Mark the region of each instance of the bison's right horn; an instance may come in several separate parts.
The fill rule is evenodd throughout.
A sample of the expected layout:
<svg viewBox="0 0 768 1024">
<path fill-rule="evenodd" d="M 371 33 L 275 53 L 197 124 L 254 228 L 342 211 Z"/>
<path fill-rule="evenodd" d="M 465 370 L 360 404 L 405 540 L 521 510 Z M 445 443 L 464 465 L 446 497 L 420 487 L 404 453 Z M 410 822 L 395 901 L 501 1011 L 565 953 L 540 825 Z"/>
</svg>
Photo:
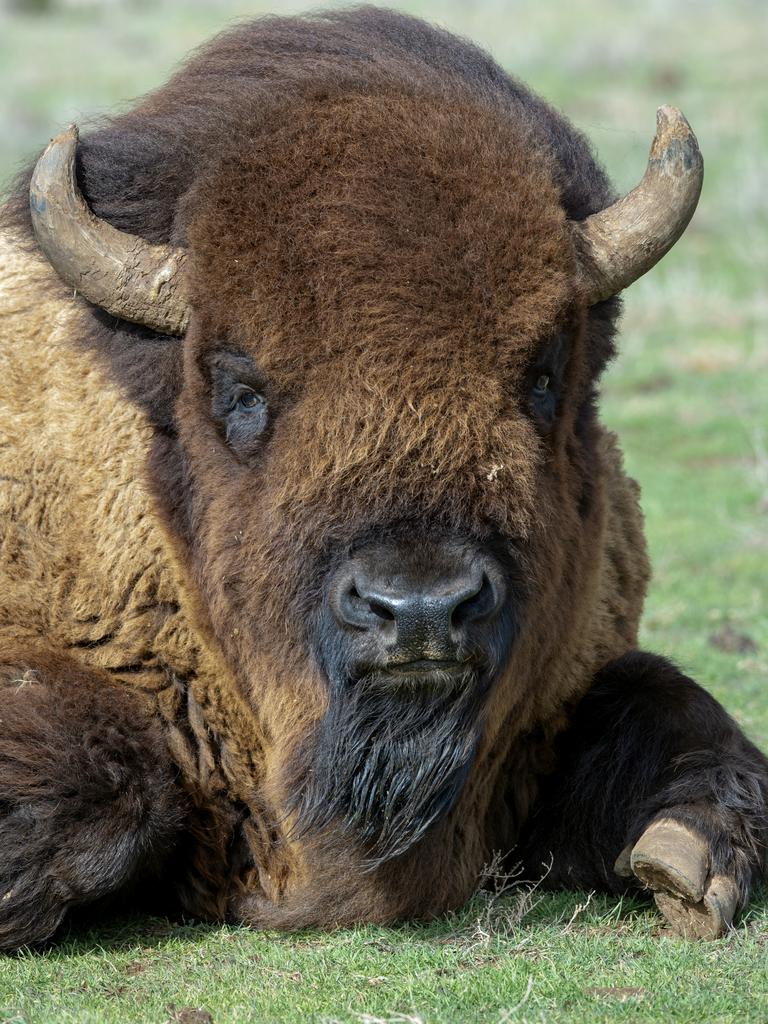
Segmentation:
<svg viewBox="0 0 768 1024">
<path fill-rule="evenodd" d="M 91 212 L 78 188 L 75 175 L 75 160 L 78 138 L 77 126 L 72 126 L 52 140 L 38 161 L 30 185 L 30 206 L 33 229 L 40 247 L 61 278 L 90 302 L 117 317 L 147 326 L 163 334 L 182 335 L 188 323 L 189 313 L 184 280 L 185 251 L 168 246 L 154 245 L 139 237 L 117 229 Z"/>
<path fill-rule="evenodd" d="M 703 163 L 696 138 L 685 117 L 675 107 L 665 106 L 657 110 L 657 128 L 645 173 L 640 183 L 630 192 L 607 208 L 573 224 L 580 260 L 580 276 L 583 296 L 588 304 L 596 303 L 616 294 L 648 271 L 668 252 L 685 230 L 696 208 L 703 181 Z"/>
</svg>

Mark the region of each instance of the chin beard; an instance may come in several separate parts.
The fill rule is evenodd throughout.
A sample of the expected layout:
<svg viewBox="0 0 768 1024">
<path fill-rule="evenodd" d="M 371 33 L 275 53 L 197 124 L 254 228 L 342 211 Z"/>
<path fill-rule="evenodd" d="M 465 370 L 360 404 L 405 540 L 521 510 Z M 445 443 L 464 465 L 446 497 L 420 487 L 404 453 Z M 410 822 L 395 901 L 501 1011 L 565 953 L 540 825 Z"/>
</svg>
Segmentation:
<svg viewBox="0 0 768 1024">
<path fill-rule="evenodd" d="M 298 837 L 335 831 L 355 839 L 365 851 L 370 870 L 408 851 L 453 807 L 466 781 L 482 730 L 481 713 L 485 691 L 475 671 L 459 675 L 433 673 L 426 679 L 376 672 L 334 689 L 328 710 L 292 760 L 289 774 L 292 781 L 289 810 L 295 817 L 294 836 Z"/>
</svg>

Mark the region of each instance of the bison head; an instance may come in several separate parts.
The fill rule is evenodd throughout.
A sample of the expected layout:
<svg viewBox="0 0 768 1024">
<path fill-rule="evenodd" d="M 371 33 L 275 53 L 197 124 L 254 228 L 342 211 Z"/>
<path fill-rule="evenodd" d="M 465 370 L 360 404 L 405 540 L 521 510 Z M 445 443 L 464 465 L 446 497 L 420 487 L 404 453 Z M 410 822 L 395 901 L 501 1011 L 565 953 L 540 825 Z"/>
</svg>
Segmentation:
<svg viewBox="0 0 768 1024">
<path fill-rule="evenodd" d="M 151 245 L 94 217 L 78 190 L 73 169 L 77 138 L 73 129 L 56 138 L 38 165 L 31 191 L 36 238 L 63 279 L 108 313 L 184 339 L 182 378 L 169 431 L 157 433 L 151 461 L 152 481 L 206 623 L 260 724 L 270 798 L 305 832 L 343 831 L 376 863 L 406 851 L 455 804 L 481 748 L 491 757 L 499 735 L 514 736 L 579 692 L 596 663 L 630 643 L 635 627 L 605 595 L 606 564 L 620 577 L 621 552 L 606 552 L 610 463 L 593 411 L 595 382 L 610 352 L 611 297 L 651 267 L 680 236 L 694 209 L 702 179 L 695 137 L 678 111 L 662 107 L 646 176 L 630 195 L 576 223 L 563 211 L 561 170 L 532 128 L 507 108 L 380 87 L 377 91 L 323 90 L 273 108 L 218 153 L 207 155 L 177 214 L 183 250 Z"/>
</svg>

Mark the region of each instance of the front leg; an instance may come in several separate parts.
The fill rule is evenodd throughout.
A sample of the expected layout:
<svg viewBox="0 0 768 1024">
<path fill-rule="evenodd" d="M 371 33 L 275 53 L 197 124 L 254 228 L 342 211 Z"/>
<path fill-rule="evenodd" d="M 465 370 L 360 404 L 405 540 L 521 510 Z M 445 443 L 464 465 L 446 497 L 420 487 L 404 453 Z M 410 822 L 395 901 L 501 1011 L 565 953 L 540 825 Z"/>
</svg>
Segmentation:
<svg viewBox="0 0 768 1024">
<path fill-rule="evenodd" d="M 574 711 L 572 722 L 560 741 L 557 770 L 543 782 L 537 801 L 520 840 L 526 870 L 540 872 L 543 864 L 551 864 L 546 885 L 593 888 L 618 893 L 638 882 L 653 892 L 658 907 L 676 931 L 690 937 L 717 937 L 728 928 L 737 910 L 745 907 L 755 882 L 764 874 L 768 818 L 768 761 L 709 694 L 664 658 L 634 651 L 609 664 L 596 675 L 593 686 Z"/>
<path fill-rule="evenodd" d="M 169 854 L 186 810 L 162 734 L 143 698 L 102 673 L 85 668 L 67 656 L 51 652 L 4 652 L 0 652 L 0 950 L 9 951 L 44 941 L 54 933 L 70 909 L 99 901 L 156 874 Z"/>
</svg>

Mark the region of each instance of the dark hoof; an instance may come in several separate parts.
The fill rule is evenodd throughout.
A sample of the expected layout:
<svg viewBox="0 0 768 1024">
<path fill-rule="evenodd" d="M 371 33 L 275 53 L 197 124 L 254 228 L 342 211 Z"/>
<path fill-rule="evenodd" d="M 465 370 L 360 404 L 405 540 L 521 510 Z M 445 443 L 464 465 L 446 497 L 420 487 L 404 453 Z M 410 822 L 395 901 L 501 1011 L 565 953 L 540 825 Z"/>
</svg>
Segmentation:
<svg viewBox="0 0 768 1024">
<path fill-rule="evenodd" d="M 647 828 L 633 848 L 623 850 L 616 863 L 616 872 L 625 877 L 632 874 L 653 892 L 656 905 L 675 933 L 688 939 L 713 939 L 721 937 L 731 926 L 738 902 L 738 889 L 734 879 L 724 875 L 710 876 L 710 857 L 708 844 L 700 834 L 678 821 L 668 817 L 657 819 Z"/>
</svg>

